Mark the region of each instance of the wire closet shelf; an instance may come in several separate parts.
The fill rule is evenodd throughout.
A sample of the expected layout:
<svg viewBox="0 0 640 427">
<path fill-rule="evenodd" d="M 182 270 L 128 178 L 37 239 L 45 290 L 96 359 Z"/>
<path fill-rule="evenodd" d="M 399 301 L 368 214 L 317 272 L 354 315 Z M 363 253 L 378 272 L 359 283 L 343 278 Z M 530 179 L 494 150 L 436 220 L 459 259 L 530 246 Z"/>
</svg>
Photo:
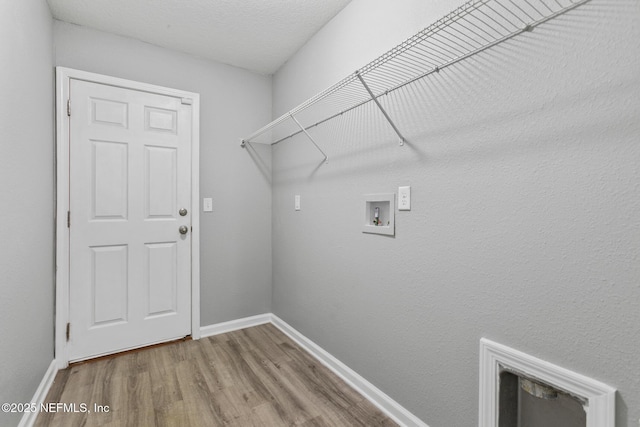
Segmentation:
<svg viewBox="0 0 640 427">
<path fill-rule="evenodd" d="M 406 140 L 379 100 L 387 94 L 444 69 L 525 32 L 533 31 L 536 27 L 591 0 L 471 0 L 342 80 L 304 102 L 242 140 L 242 147 L 249 141 L 274 145 L 300 134 L 305 134 L 322 154 L 327 157 L 307 130 L 371 102 L 375 103 L 398 136 L 401 146 Z"/>
</svg>

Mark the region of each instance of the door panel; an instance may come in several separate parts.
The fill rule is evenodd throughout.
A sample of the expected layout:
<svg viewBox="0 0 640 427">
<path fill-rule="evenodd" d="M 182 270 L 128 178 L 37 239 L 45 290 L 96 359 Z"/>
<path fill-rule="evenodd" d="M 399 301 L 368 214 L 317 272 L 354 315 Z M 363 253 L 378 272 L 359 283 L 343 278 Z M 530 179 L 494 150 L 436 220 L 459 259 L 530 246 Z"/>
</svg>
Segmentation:
<svg viewBox="0 0 640 427">
<path fill-rule="evenodd" d="M 154 218 L 175 218 L 177 214 L 176 199 L 177 182 L 176 179 L 177 155 L 177 150 L 174 148 L 145 146 L 145 218 L 149 219 Z"/>
<path fill-rule="evenodd" d="M 94 124 L 103 124 L 121 126 L 119 127 L 127 128 L 128 120 L 128 103 L 125 103 L 112 100 L 91 98 L 91 119 Z"/>
<path fill-rule="evenodd" d="M 149 306 L 146 317 L 176 313 L 177 304 L 176 293 L 177 273 L 176 269 L 177 261 L 177 248 L 175 242 L 146 244 L 147 254 L 146 281 L 147 285 Z"/>
<path fill-rule="evenodd" d="M 107 325 L 113 323 L 127 322 L 128 282 L 128 247 L 124 245 L 113 245 L 115 246 L 91 247 L 91 302 L 92 318 L 91 327 Z"/>
<path fill-rule="evenodd" d="M 178 233 L 179 226 L 191 227 L 190 214 L 178 216 L 179 208 L 191 206 L 191 106 L 182 104 L 179 98 L 71 79 L 70 90 L 73 113 L 70 119 L 70 285 L 69 290 L 71 334 L 68 346 L 70 362 L 185 336 L 190 333 L 191 315 L 191 235 Z"/>
<path fill-rule="evenodd" d="M 149 107 L 145 107 L 145 121 L 146 129 L 150 131 L 154 131 L 167 132 L 175 134 L 177 131 L 177 112 L 173 110 L 163 110 Z"/>
<path fill-rule="evenodd" d="M 119 142 L 99 141 L 91 141 L 92 147 L 92 170 L 91 177 L 92 219 L 96 220 L 107 219 L 127 219 L 128 191 L 129 186 L 128 179 L 128 145 Z"/>
</svg>

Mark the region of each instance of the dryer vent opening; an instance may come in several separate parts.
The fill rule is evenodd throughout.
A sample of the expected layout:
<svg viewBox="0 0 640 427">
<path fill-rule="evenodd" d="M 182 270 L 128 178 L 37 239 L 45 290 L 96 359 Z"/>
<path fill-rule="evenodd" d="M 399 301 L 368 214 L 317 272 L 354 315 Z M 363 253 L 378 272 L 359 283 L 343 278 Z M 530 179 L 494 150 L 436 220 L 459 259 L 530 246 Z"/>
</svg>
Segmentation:
<svg viewBox="0 0 640 427">
<path fill-rule="evenodd" d="M 616 389 L 594 379 L 482 337 L 480 341 L 480 370 L 479 427 L 615 427 L 615 417 Z"/>
<path fill-rule="evenodd" d="M 499 409 L 499 427 L 587 427 L 586 413 L 581 400 L 550 385 L 503 370 L 500 374 Z"/>
</svg>

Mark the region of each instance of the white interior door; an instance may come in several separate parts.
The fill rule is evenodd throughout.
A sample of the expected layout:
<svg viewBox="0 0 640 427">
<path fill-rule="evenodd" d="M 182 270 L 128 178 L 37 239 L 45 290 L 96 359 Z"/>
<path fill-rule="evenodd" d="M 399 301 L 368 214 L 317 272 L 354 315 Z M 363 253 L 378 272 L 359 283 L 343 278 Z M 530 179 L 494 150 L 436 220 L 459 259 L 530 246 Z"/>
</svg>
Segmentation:
<svg viewBox="0 0 640 427">
<path fill-rule="evenodd" d="M 180 98 L 72 79 L 69 88 L 72 111 L 69 124 L 70 211 L 69 244 L 70 249 L 69 282 L 69 311 L 70 331 L 67 347 L 70 362 L 182 337 L 191 334 L 191 212 L 185 212 L 191 205 L 191 106 L 182 104 Z"/>
</svg>

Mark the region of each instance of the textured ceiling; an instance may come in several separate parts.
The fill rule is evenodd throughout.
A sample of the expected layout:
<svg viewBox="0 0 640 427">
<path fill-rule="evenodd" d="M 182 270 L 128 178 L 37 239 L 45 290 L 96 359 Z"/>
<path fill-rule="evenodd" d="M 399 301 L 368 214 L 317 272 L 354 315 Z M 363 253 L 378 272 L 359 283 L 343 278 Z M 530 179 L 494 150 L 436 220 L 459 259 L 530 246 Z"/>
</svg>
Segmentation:
<svg viewBox="0 0 640 427">
<path fill-rule="evenodd" d="M 47 0 L 54 17 L 59 20 L 138 39 L 149 43 L 266 74 L 272 74 L 312 36 L 352 0 L 89 0 Z"/>
</svg>

